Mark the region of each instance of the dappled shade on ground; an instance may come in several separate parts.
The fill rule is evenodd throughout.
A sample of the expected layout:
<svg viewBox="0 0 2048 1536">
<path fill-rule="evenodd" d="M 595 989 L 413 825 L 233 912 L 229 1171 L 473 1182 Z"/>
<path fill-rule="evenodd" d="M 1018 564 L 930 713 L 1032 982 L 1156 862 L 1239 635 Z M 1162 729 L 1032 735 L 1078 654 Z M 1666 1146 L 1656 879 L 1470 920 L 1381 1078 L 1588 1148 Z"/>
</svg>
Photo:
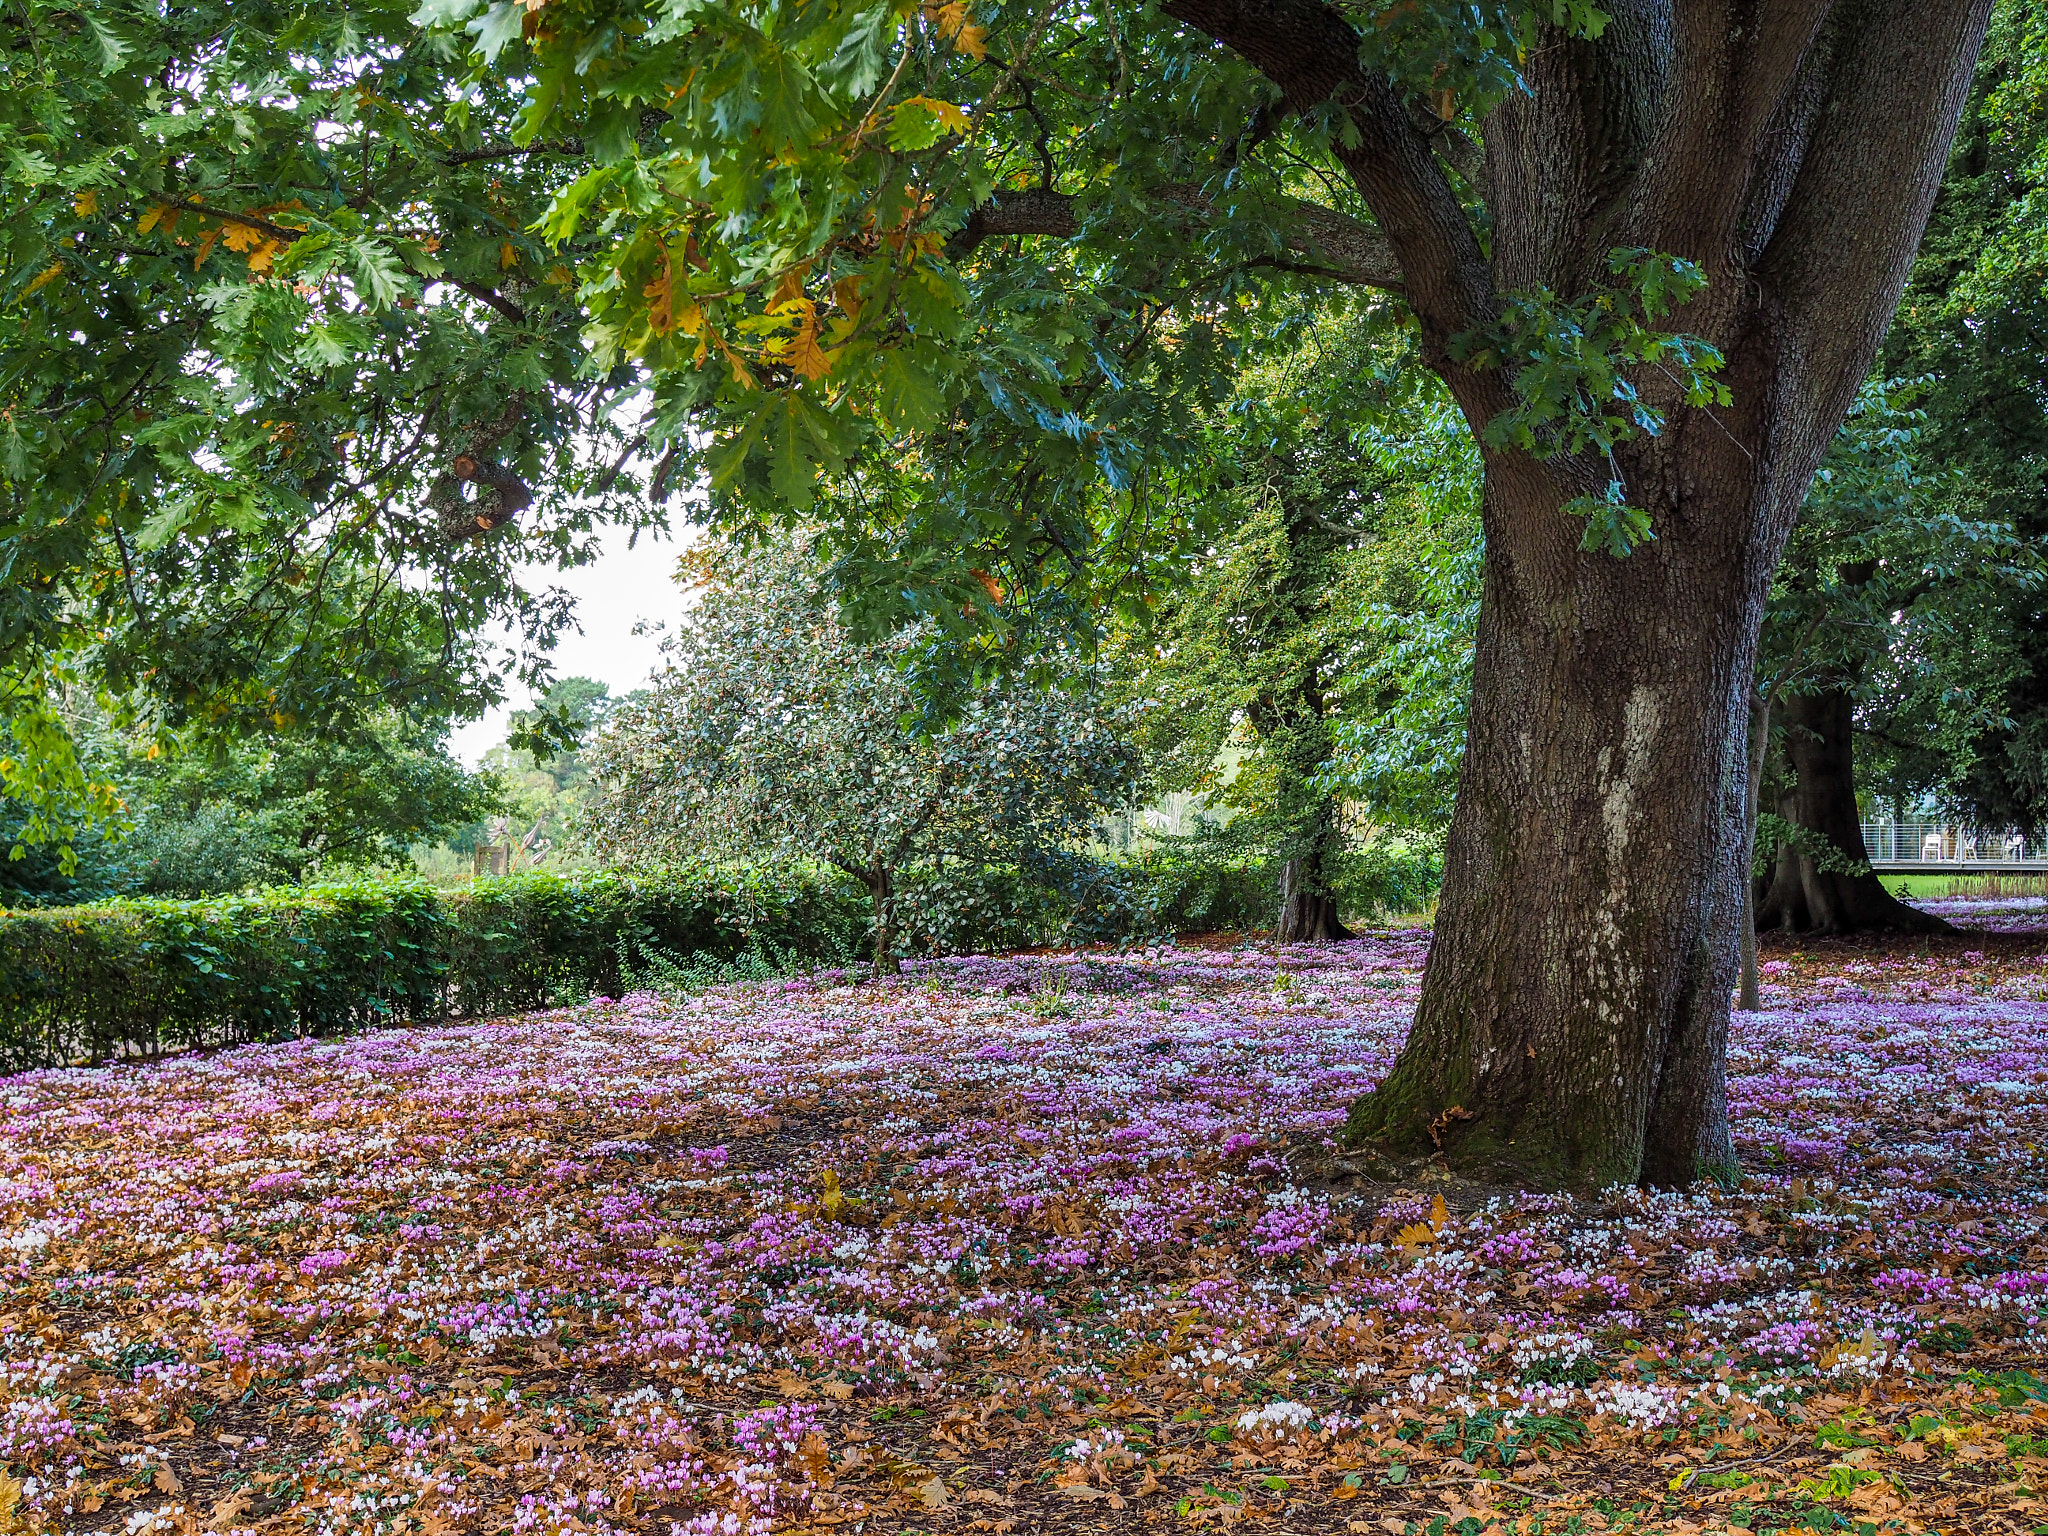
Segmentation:
<svg viewBox="0 0 2048 1536">
<path fill-rule="evenodd" d="M 1340 946 L 939 961 L 878 988 L 825 975 L 664 1001 L 642 996 L 501 1022 L 245 1049 L 121 1069 L 38 1073 L 6 1082 L 0 1452 L 20 1482 L 0 1492 L 30 1529 L 157 1531 L 1069 1531 L 1174 1526 L 1379 1533 L 1601 1528 L 2032 1529 L 2048 1450 L 2039 1329 L 2048 1296 L 2040 1143 L 2048 1127 L 2048 961 L 2016 938 L 1911 957 L 1848 947 L 1767 956 L 1765 1014 L 1738 1021 L 1730 1071 L 1743 1188 L 1580 1202 L 1424 1182 L 1399 1190 L 1348 1181 L 1326 1138 L 1396 1051 L 1411 1013 L 1428 936 L 1415 931 Z"/>
</svg>

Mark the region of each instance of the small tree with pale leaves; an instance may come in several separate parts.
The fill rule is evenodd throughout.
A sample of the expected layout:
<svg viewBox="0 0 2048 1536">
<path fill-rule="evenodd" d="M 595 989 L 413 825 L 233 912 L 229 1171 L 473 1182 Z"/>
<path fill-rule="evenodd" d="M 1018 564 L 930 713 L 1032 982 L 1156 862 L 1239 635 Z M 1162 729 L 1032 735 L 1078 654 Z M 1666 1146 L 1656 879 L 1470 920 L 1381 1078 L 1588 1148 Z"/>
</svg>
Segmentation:
<svg viewBox="0 0 2048 1536">
<path fill-rule="evenodd" d="M 1046 690 L 1017 679 L 978 690 L 944 728 L 920 729 L 924 710 L 904 661 L 933 638 L 921 624 L 874 643 L 852 637 L 803 553 L 784 546 L 741 559 L 730 555 L 669 648 L 669 666 L 644 700 L 621 708 L 590 754 L 595 784 L 585 826 L 600 852 L 627 862 L 766 856 L 824 860 L 862 883 L 873 901 L 873 951 L 877 969 L 895 969 L 900 882 L 906 868 L 950 859 L 965 863 L 1029 862 L 1036 854 L 1085 842 L 1104 813 L 1129 797 L 1137 759 L 1084 664 L 1064 668 L 1066 687 Z"/>
</svg>

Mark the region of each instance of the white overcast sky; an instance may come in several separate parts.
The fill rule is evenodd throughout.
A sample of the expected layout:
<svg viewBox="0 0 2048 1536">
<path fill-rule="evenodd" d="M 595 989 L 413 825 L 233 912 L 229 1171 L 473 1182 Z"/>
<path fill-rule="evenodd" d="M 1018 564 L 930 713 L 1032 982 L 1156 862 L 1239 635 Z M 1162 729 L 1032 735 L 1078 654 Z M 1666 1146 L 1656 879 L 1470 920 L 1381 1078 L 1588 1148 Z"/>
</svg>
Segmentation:
<svg viewBox="0 0 2048 1536">
<path fill-rule="evenodd" d="M 675 536 L 642 534 L 636 547 L 628 550 L 625 530 L 605 529 L 601 555 L 590 564 L 565 572 L 540 567 L 523 573 L 533 587 L 559 586 L 574 595 L 581 633 L 565 632 L 554 651 L 555 677 L 589 676 L 608 685 L 614 697 L 642 686 L 660 662 L 658 635 L 633 633 L 637 623 L 676 622 L 685 602 L 674 581 L 677 558 L 697 531 L 679 517 Z M 475 722 L 457 726 L 451 734 L 450 748 L 463 763 L 474 767 L 486 751 L 504 741 L 511 710 L 531 702 L 523 686 L 514 683 L 509 703 Z"/>
</svg>

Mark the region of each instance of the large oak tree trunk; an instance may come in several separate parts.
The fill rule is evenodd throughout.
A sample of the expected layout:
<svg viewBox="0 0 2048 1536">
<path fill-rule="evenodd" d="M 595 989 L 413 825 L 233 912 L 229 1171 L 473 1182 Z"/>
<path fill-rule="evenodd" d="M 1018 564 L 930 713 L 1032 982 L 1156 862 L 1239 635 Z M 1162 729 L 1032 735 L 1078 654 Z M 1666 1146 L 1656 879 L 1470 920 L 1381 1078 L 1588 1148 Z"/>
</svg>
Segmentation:
<svg viewBox="0 0 2048 1536">
<path fill-rule="evenodd" d="M 1532 62 L 1530 95 L 1507 102 L 1487 125 L 1487 166 L 1494 189 L 1493 279 L 1503 290 L 1585 291 L 1609 242 L 1680 251 L 1702 262 L 1711 287 L 1680 314 L 1724 350 L 1733 408 L 1701 411 L 1661 393 L 1671 424 L 1661 436 L 1626 445 L 1587 479 L 1618 472 L 1631 500 L 1651 513 L 1658 537 L 1622 560 L 1580 550 L 1562 503 L 1570 468 L 1490 454 L 1486 474 L 1487 565 L 1467 748 L 1436 931 L 1414 1028 L 1387 1080 L 1353 1107 L 1346 1139 L 1367 1152 L 1438 1155 L 1465 1174 L 1554 1188 L 1732 1178 L 1736 1165 L 1726 1107 L 1725 1060 L 1747 859 L 1750 699 L 1768 582 L 1813 475 L 1888 322 L 1933 195 L 1982 29 L 1985 7 L 1954 7 L 1930 33 L 1931 10 L 1873 4 L 1806 10 L 1817 26 L 1803 65 L 1815 82 L 1780 101 L 1777 134 L 1796 147 L 1785 162 L 1762 153 L 1746 188 L 1712 190 L 1705 173 L 1724 147 L 1709 122 L 1749 88 L 1723 76 L 1721 108 L 1676 102 L 1636 152 L 1700 158 L 1689 207 L 1616 207 L 1613 225 L 1588 227 L 1583 207 L 1630 173 L 1628 124 L 1593 81 L 1649 110 L 1658 70 L 1675 64 L 1653 32 L 1629 32 L 1625 11 L 1602 43 L 1561 46 Z M 1889 142 L 1896 176 L 1801 201 L 1798 186 L 1832 155 L 1867 157 Z M 1919 39 L 1863 29 L 1883 16 L 1920 23 Z M 1837 241 L 1854 229 L 1860 250 L 1829 249 L 1822 231 L 1832 221 Z M 1488 408 L 1468 384 L 1468 416 Z"/>
<path fill-rule="evenodd" d="M 1491 556 L 1479 630 L 1472 715 L 1434 942 L 1415 1028 L 1388 1082 L 1354 1108 L 1348 1139 L 1405 1154 L 1443 1149 L 1464 1172 L 1557 1186 L 1725 1175 L 1734 1167 L 1722 1080 L 1746 809 L 1747 694 L 1767 575 L 1787 519 L 1782 509 L 1756 519 L 1775 536 L 1730 540 L 1705 513 L 1716 498 L 1765 495 L 1711 443 L 1705 457 L 1682 461 L 1677 475 L 1700 486 L 1707 508 L 1659 507 L 1663 536 L 1625 561 L 1565 560 L 1567 576 Z M 1488 484 L 1489 520 L 1512 517 L 1514 490 L 1495 476 Z"/>
<path fill-rule="evenodd" d="M 1766 586 L 1813 473 L 1876 353 L 1934 198 L 1992 0 L 1610 0 L 1597 42 L 1548 34 L 1485 125 L 1481 166 L 1387 75 L 1358 65 L 1358 36 L 1346 14 L 1317 0 L 1166 0 L 1164 11 L 1237 50 L 1302 114 L 1338 109 L 1332 149 L 1373 214 L 1426 358 L 1480 436 L 1517 403 L 1512 375 L 1460 340 L 1488 336 L 1513 294 L 1585 300 L 1611 287 L 1610 251 L 1648 248 L 1697 262 L 1710 284 L 1667 322 L 1721 349 L 1733 407 L 1695 406 L 1654 368 L 1633 377 L 1665 429 L 1598 459 L 1488 451 L 1485 504 L 1487 565 L 1468 744 L 1437 927 L 1414 1030 L 1386 1081 L 1353 1109 L 1348 1138 L 1395 1154 L 1440 1151 L 1454 1169 L 1555 1186 L 1727 1177 L 1733 1168 L 1723 1072 L 1748 817 L 1748 708 Z M 1568 505 L 1619 478 L 1629 501 L 1652 514 L 1657 541 L 1620 561 L 1581 550 Z M 1444 164 L 1489 204 L 1483 243 Z"/>
<path fill-rule="evenodd" d="M 1846 690 L 1832 690 L 1787 696 L 1780 705 L 1787 779 L 1778 800 L 1778 815 L 1803 834 L 1796 842 L 1781 843 L 1770 882 L 1756 903 L 1756 928 L 1839 935 L 1866 931 L 1953 932 L 1945 921 L 1900 902 L 1869 869 L 1856 798 L 1853 756 L 1853 704 Z"/>
</svg>

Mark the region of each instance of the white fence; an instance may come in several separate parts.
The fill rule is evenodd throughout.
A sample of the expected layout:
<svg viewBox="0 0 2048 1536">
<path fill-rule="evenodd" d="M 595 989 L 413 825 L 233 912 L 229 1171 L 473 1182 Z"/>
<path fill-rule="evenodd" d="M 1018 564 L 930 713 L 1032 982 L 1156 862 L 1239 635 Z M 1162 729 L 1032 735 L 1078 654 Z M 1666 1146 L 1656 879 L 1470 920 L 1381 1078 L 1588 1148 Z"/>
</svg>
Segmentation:
<svg viewBox="0 0 2048 1536">
<path fill-rule="evenodd" d="M 1863 823 L 1862 833 L 1868 859 L 1875 866 L 1922 866 L 1995 865 L 2048 867 L 2048 842 L 2028 838 L 2018 831 L 1988 831 L 1933 821 L 1908 820 L 1896 822 Z"/>
</svg>

